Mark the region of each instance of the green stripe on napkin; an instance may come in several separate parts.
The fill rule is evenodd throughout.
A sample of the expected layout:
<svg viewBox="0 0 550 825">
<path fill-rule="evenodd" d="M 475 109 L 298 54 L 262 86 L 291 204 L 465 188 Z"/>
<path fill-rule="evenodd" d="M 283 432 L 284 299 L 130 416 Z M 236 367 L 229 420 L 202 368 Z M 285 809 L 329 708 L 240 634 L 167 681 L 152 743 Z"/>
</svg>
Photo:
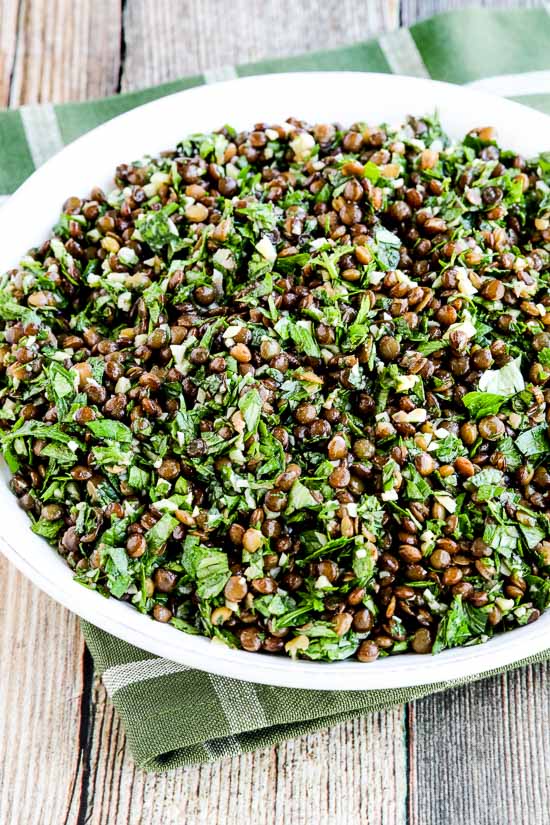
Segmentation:
<svg viewBox="0 0 550 825">
<path fill-rule="evenodd" d="M 138 92 L 88 103 L 25 107 L 17 112 L 0 112 L 0 198 L 14 191 L 33 170 L 63 144 L 118 114 L 161 96 L 216 80 L 275 72 L 323 70 L 350 70 L 408 74 L 464 83 L 500 76 L 526 74 L 520 93 L 510 77 L 509 96 L 550 114 L 550 16 L 545 10 L 497 11 L 474 9 L 435 17 L 410 28 L 385 34 L 376 40 L 330 51 L 219 69 Z M 470 678 L 415 688 L 358 692 L 330 692 L 286 689 L 245 683 L 197 671 L 137 649 L 84 622 L 82 628 L 97 669 L 124 724 L 135 762 L 146 770 L 162 771 L 188 764 L 206 762 L 273 744 L 369 712 L 387 708 L 475 680 Z M 541 662 L 550 656 L 550 651 L 518 662 L 514 667 Z M 507 77 L 500 77 L 497 84 L 499 93 L 507 95 Z M 489 676 L 510 670 L 512 666 L 483 674 Z"/>
<path fill-rule="evenodd" d="M 299 736 L 367 713 L 391 708 L 425 696 L 524 666 L 545 661 L 550 655 L 550 651 L 527 658 L 513 665 L 478 676 L 424 686 L 387 690 L 333 692 L 282 688 L 253 684 L 201 672 L 151 655 L 107 634 L 90 624 L 82 622 L 83 631 L 97 671 L 101 675 L 107 691 L 122 719 L 134 759 L 143 769 L 161 772 L 180 766 L 209 761 L 251 750 L 273 746 L 284 739 Z M 368 664 L 364 677 L 368 680 Z"/>
<path fill-rule="evenodd" d="M 550 15 L 545 9 L 527 10 L 490 11 L 479 8 L 461 12 L 452 12 L 418 23 L 410 29 L 432 79 L 457 83 L 467 83 L 483 77 L 549 69 Z"/>
</svg>

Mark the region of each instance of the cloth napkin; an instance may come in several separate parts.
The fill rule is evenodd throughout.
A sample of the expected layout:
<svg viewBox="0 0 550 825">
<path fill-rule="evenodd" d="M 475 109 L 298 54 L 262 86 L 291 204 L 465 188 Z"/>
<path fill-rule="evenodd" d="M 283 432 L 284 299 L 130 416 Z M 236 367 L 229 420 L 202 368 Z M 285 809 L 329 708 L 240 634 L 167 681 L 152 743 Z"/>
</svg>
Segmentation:
<svg viewBox="0 0 550 825">
<path fill-rule="evenodd" d="M 494 11 L 479 9 L 447 13 L 369 41 L 334 50 L 219 69 L 146 90 L 103 100 L 76 104 L 25 106 L 18 110 L 0 112 L 0 199 L 8 196 L 45 160 L 79 135 L 122 112 L 169 93 L 220 80 L 272 72 L 327 70 L 371 71 L 421 76 L 473 86 L 523 102 L 550 114 L 550 14 L 543 8 L 534 10 Z M 84 622 L 81 626 L 96 667 L 124 724 L 135 763 L 145 770 L 163 771 L 190 764 L 205 762 L 263 747 L 373 711 L 388 708 L 475 680 L 470 678 L 420 687 L 358 692 L 330 692 L 288 689 L 246 683 L 197 671 L 137 649 Z M 550 659 L 550 650 L 517 663 L 514 668 Z M 488 677 L 512 668 L 489 671 L 478 678 Z"/>
</svg>

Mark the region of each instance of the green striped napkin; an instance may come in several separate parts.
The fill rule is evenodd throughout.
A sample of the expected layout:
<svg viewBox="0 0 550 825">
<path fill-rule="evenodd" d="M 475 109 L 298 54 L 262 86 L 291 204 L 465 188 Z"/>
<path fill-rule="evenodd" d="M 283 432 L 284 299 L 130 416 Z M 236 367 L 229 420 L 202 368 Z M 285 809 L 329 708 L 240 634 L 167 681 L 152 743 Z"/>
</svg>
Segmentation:
<svg viewBox="0 0 550 825">
<path fill-rule="evenodd" d="M 421 76 L 473 86 L 512 98 L 550 114 L 550 14 L 544 10 L 489 11 L 480 9 L 448 13 L 363 43 L 326 52 L 215 70 L 150 89 L 100 101 L 77 104 L 27 106 L 15 111 L 0 113 L 0 197 L 7 197 L 46 159 L 79 135 L 118 114 L 163 95 L 213 81 L 270 72 L 321 70 L 373 71 Z M 124 723 L 135 762 L 144 769 L 162 771 L 188 764 L 210 761 L 273 744 L 364 713 L 390 707 L 474 680 L 468 679 L 398 690 L 355 692 L 329 692 L 285 689 L 245 683 L 197 671 L 137 649 L 84 622 L 82 628 L 97 669 Z M 545 661 L 550 651 L 521 661 L 516 666 Z M 488 677 L 503 670 L 482 674 Z"/>
<path fill-rule="evenodd" d="M 422 686 L 385 690 L 333 692 L 283 688 L 249 683 L 206 673 L 152 655 L 128 644 L 83 621 L 82 629 L 96 668 L 124 724 L 130 749 L 138 766 L 146 770 L 160 772 L 186 765 L 207 762 L 274 745 L 285 739 L 297 737 L 367 713 L 391 708 L 431 694 L 506 672 L 515 668 L 545 661 L 550 657 L 550 650 L 501 669 L 488 671 L 484 675 Z"/>
</svg>

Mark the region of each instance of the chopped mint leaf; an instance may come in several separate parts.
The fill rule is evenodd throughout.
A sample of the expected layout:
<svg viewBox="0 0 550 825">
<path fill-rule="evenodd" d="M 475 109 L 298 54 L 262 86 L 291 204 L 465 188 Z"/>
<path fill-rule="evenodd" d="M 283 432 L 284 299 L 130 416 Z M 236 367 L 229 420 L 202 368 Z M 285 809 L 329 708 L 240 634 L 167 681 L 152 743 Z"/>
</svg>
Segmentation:
<svg viewBox="0 0 550 825">
<path fill-rule="evenodd" d="M 148 212 L 140 215 L 136 221 L 136 229 L 143 241 L 148 244 L 154 252 L 161 252 L 167 245 L 172 245 L 179 240 L 179 233 L 172 219 L 163 210 L 155 212 Z"/>
<path fill-rule="evenodd" d="M 384 270 L 394 270 L 398 266 L 400 258 L 400 253 L 401 241 L 398 236 L 383 228 L 375 231 L 376 251 L 376 257 L 380 266 Z"/>
<path fill-rule="evenodd" d="M 456 596 L 444 616 L 440 623 L 432 649 L 432 653 L 437 653 L 444 649 L 462 645 L 471 638 L 472 634 L 470 626 L 470 619 L 460 596 Z"/>
<path fill-rule="evenodd" d="M 250 389 L 244 393 L 239 400 L 239 409 L 243 416 L 248 434 L 252 434 L 256 432 L 261 418 L 262 406 L 262 402 L 259 394 L 256 389 Z"/>
<path fill-rule="evenodd" d="M 303 483 L 296 479 L 290 491 L 286 508 L 284 513 L 288 516 L 300 510 L 308 508 L 317 507 L 318 503 L 308 488 Z"/>
<path fill-rule="evenodd" d="M 537 456 L 546 452 L 550 452 L 550 439 L 548 433 L 548 426 L 545 424 L 541 424 L 531 429 L 522 432 L 515 441 L 515 445 L 524 456 L 528 457 Z"/>
<path fill-rule="evenodd" d="M 102 439 L 109 439 L 124 443 L 129 443 L 132 439 L 132 433 L 128 426 L 120 422 L 107 419 L 97 419 L 87 423 L 87 426 L 96 437 Z"/>
<path fill-rule="evenodd" d="M 505 396 L 492 393 L 472 391 L 464 395 L 462 399 L 463 403 L 469 411 L 473 418 L 477 419 L 498 413 L 500 409 L 507 400 Z"/>
<path fill-rule="evenodd" d="M 168 540 L 179 523 L 177 519 L 168 513 L 165 513 L 161 518 L 146 534 L 147 546 L 150 551 L 155 552 L 161 549 Z"/>
</svg>

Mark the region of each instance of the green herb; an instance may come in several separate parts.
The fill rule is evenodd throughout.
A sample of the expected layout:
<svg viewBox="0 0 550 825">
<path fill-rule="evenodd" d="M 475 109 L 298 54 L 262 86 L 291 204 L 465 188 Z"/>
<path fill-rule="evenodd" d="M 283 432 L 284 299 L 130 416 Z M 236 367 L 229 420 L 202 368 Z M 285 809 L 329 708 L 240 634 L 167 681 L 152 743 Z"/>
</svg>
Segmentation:
<svg viewBox="0 0 550 825">
<path fill-rule="evenodd" d="M 401 242 L 399 237 L 387 230 L 382 228 L 377 230 L 375 234 L 376 248 L 376 256 L 379 264 L 383 270 L 393 270 L 398 266 L 400 255 Z"/>
<path fill-rule="evenodd" d="M 149 245 L 154 252 L 160 252 L 168 245 L 173 246 L 175 242 L 179 241 L 179 233 L 173 221 L 167 213 L 161 210 L 157 212 L 147 212 L 141 215 L 136 222 L 136 228 L 144 242 Z"/>
<path fill-rule="evenodd" d="M 484 392 L 472 391 L 464 395 L 462 401 L 473 417 L 477 419 L 498 413 L 500 409 L 507 400 L 505 396 Z"/>
<path fill-rule="evenodd" d="M 457 457 L 466 455 L 467 451 L 462 440 L 450 432 L 449 435 L 440 440 L 438 439 L 436 448 L 433 452 L 437 459 L 444 464 L 453 463 Z"/>
<path fill-rule="evenodd" d="M 197 581 L 197 593 L 200 598 L 207 599 L 217 596 L 223 589 L 229 577 L 230 573 L 226 554 L 218 550 L 207 547 L 201 544 L 196 537 L 189 536 L 184 545 L 182 560 L 186 572 Z"/>
<path fill-rule="evenodd" d="M 35 533 L 48 539 L 52 540 L 56 537 L 63 526 L 63 520 L 48 521 L 43 519 L 41 519 L 33 524 L 31 529 Z"/>
<path fill-rule="evenodd" d="M 132 432 L 126 425 L 120 422 L 104 419 L 90 421 L 87 426 L 97 438 L 104 439 L 111 439 L 118 442 L 127 443 L 131 442 L 132 438 Z"/>
<path fill-rule="evenodd" d="M 404 475 L 407 479 L 406 493 L 406 497 L 411 500 L 422 501 L 429 497 L 432 491 L 430 486 L 428 483 L 412 465 L 411 465 L 406 468 Z"/>
<path fill-rule="evenodd" d="M 544 423 L 520 434 L 515 441 L 515 445 L 524 456 L 530 457 L 539 455 L 550 451 L 550 440 L 548 434 L 548 427 Z"/>
<path fill-rule="evenodd" d="M 380 176 L 380 167 L 371 161 L 366 161 L 368 162 L 364 165 L 363 174 L 371 183 L 375 185 L 378 181 Z"/>
<path fill-rule="evenodd" d="M 246 392 L 239 400 L 239 408 L 243 416 L 246 426 L 246 432 L 250 434 L 255 433 L 258 427 L 260 421 L 262 409 L 262 404 L 261 399 L 257 390 L 251 389 Z"/>
<path fill-rule="evenodd" d="M 375 566 L 375 561 L 372 553 L 360 543 L 357 543 L 354 551 L 352 564 L 353 570 L 357 578 L 360 582 L 361 586 L 365 586 L 369 582 L 373 575 Z"/>
<path fill-rule="evenodd" d="M 444 616 L 439 626 L 432 650 L 435 654 L 446 648 L 450 648 L 462 645 L 472 637 L 471 622 L 468 613 L 463 604 L 461 596 L 456 596 Z"/>
<path fill-rule="evenodd" d="M 286 508 L 285 513 L 288 516 L 296 512 L 307 508 L 316 507 L 318 503 L 308 488 L 301 481 L 295 481 L 290 491 Z"/>
<path fill-rule="evenodd" d="M 506 462 L 506 467 L 508 471 L 515 471 L 521 466 L 523 461 L 521 453 L 516 447 L 512 438 L 510 437 L 504 437 L 498 441 L 498 451 L 504 458 Z"/>
<path fill-rule="evenodd" d="M 178 520 L 168 513 L 165 513 L 161 518 L 146 534 L 147 546 L 150 551 L 155 552 L 161 549 L 168 540 L 178 524 Z"/>
</svg>

